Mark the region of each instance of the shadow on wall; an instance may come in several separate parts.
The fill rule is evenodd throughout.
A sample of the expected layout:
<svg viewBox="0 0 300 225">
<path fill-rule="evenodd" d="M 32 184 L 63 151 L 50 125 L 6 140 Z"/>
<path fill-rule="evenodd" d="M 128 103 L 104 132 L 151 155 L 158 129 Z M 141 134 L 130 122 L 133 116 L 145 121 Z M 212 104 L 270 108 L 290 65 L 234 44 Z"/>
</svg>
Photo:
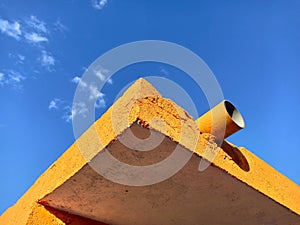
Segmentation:
<svg viewBox="0 0 300 225">
<path fill-rule="evenodd" d="M 226 152 L 239 167 L 245 171 L 248 172 L 250 169 L 248 162 L 246 158 L 239 149 L 239 148 L 234 146 L 230 144 L 226 141 L 223 141 L 221 148 Z"/>
<path fill-rule="evenodd" d="M 93 220 L 79 216 L 67 213 L 53 208 L 48 206 L 44 206 L 48 211 L 66 224 L 69 225 L 107 225 L 107 224 Z"/>
</svg>

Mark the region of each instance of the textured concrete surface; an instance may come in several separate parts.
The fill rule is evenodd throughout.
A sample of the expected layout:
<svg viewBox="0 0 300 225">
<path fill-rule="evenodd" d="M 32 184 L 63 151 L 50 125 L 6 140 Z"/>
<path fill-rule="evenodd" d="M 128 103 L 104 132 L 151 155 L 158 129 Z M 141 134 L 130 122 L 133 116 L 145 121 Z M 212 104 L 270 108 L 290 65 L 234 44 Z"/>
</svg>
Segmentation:
<svg viewBox="0 0 300 225">
<path fill-rule="evenodd" d="M 36 182 L 15 205 L 8 209 L 0 218 L 0 225 L 53 224 L 71 224 L 59 217 L 57 212 L 72 219 L 74 224 L 87 218 L 113 224 L 242 224 L 275 224 L 300 224 L 300 187 L 294 183 L 244 148 L 225 143 L 220 149 L 212 140 L 209 134 L 200 134 L 197 123 L 185 111 L 170 100 L 163 98 L 146 80 L 140 79 L 127 90 L 124 95 L 75 142 Z M 179 173 L 167 180 L 150 186 L 136 187 L 115 184 L 102 177 L 93 170 L 87 162 L 97 162 L 106 150 L 122 161 L 139 165 L 151 164 L 166 158 L 179 143 L 183 155 L 194 152 L 190 161 Z M 148 152 L 133 151 L 120 146 L 120 138 L 129 139 L 128 132 L 130 127 L 137 135 L 146 136 L 150 129 L 154 131 L 157 138 L 163 138 L 162 146 Z M 204 151 L 218 154 L 211 165 L 204 173 L 197 170 L 201 157 L 205 157 Z M 42 205 L 51 206 L 51 208 L 46 208 Z M 136 141 L 136 145 L 143 144 Z"/>
<path fill-rule="evenodd" d="M 215 166 L 211 166 L 203 172 L 198 171 L 200 157 L 194 154 L 186 166 L 171 178 L 159 183 L 147 186 L 137 187 L 116 184 L 100 176 L 94 169 L 87 165 L 60 187 L 49 195 L 42 199 L 42 203 L 53 207 L 110 224 L 123 225 L 133 224 L 140 225 L 155 225 L 159 224 L 182 225 L 199 225 L 242 224 L 246 225 L 261 224 L 300 224 L 300 217 L 281 205 L 222 170 Z M 129 164 L 142 166 L 156 163 L 169 156 L 178 145 L 167 137 L 163 136 L 164 140 L 159 146 L 149 152 L 141 151 L 133 151 L 117 140 L 110 144 L 107 150 L 115 157 L 121 161 Z M 131 128 L 134 132 L 146 137 L 149 133 L 148 129 L 134 123 Z M 130 137 L 129 129 L 122 134 L 122 138 Z M 101 162 L 102 151 L 93 160 Z M 180 151 L 188 153 L 187 149 L 181 147 Z M 161 134 L 157 133 L 157 139 L 160 140 Z"/>
<path fill-rule="evenodd" d="M 27 225 L 42 225 L 53 224 L 66 225 L 64 224 L 71 225 L 104 225 L 106 224 L 100 222 L 82 217 L 68 213 L 69 212 L 62 211 L 48 207 L 46 207 L 40 204 L 35 204 L 35 205 L 32 209 L 32 211 L 29 216 L 27 221 Z"/>
</svg>

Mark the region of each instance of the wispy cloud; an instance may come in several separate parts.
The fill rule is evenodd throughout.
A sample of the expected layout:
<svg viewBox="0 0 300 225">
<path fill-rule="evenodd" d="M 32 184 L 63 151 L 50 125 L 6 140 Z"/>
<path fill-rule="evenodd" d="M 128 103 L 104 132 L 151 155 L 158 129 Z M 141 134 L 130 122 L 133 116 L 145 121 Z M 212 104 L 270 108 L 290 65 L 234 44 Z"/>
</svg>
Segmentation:
<svg viewBox="0 0 300 225">
<path fill-rule="evenodd" d="M 106 102 L 104 98 L 105 95 L 103 93 L 103 97 L 97 98 L 97 99 L 95 103 L 95 108 L 105 108 L 106 106 Z"/>
<path fill-rule="evenodd" d="M 71 105 L 64 101 L 58 98 L 55 98 L 49 102 L 48 108 L 50 111 L 53 110 L 62 110 L 63 112 L 62 119 L 63 119 L 67 122 L 71 122 L 74 115 L 80 114 L 84 114 L 86 111 L 82 105 L 80 106 L 74 107 L 74 110 L 71 106 Z"/>
<path fill-rule="evenodd" d="M 95 107 L 98 108 L 103 108 L 106 106 L 106 102 L 104 98 L 105 96 L 105 94 L 99 91 L 96 85 L 92 83 L 93 84 L 89 84 L 83 81 L 80 77 L 76 76 L 75 77 L 71 79 L 71 82 L 79 85 L 79 88 L 81 88 L 81 91 L 87 91 L 89 98 L 88 100 L 96 102 L 95 103 Z"/>
<path fill-rule="evenodd" d="M 86 82 L 83 81 L 80 77 L 76 76 L 75 76 L 69 81 L 71 82 L 78 85 L 79 91 L 84 91 L 87 96 L 86 102 L 77 102 L 73 103 L 73 105 L 65 101 L 58 98 L 53 98 L 55 99 L 51 100 L 48 106 L 48 109 L 51 110 L 55 109 L 56 110 L 62 110 L 62 119 L 64 119 L 67 123 L 71 122 L 74 117 L 79 116 L 84 118 L 88 115 L 89 111 L 87 104 L 94 102 L 95 109 L 96 108 L 103 108 L 106 106 L 105 95 L 104 93 L 100 92 L 95 84 L 90 84 Z"/>
<path fill-rule="evenodd" d="M 68 123 L 72 121 L 73 117 L 72 107 L 70 106 L 68 106 L 64 108 L 64 113 L 62 117 L 62 119 L 63 119 Z"/>
<path fill-rule="evenodd" d="M 104 95 L 105 96 L 102 92 L 100 92 L 96 86 L 96 85 L 91 84 L 90 86 L 89 84 L 89 99 L 93 101 L 96 100 L 100 99 L 98 98 L 103 99 Z"/>
<path fill-rule="evenodd" d="M 0 86 L 3 86 L 4 84 L 4 78 L 5 80 L 4 74 L 0 72 Z"/>
<path fill-rule="evenodd" d="M 77 76 L 76 76 L 72 78 L 71 81 L 73 83 L 78 84 L 81 80 L 81 78 Z"/>
<path fill-rule="evenodd" d="M 107 4 L 108 2 L 108 0 L 92 0 L 92 7 L 95 9 L 100 10 L 104 8 Z"/>
<path fill-rule="evenodd" d="M 25 56 L 20 54 L 16 54 L 15 56 L 18 62 L 18 63 L 23 64 L 25 60 Z"/>
<path fill-rule="evenodd" d="M 66 122 L 70 122 L 72 119 L 72 110 L 71 105 L 66 102 L 58 98 L 53 98 L 49 103 L 48 108 L 50 111 L 55 110 L 62 110 L 63 112 L 63 113 L 62 120 L 63 118 Z"/>
<path fill-rule="evenodd" d="M 72 106 L 67 106 L 64 108 L 65 112 L 63 116 L 61 117 L 67 122 L 71 122 L 74 117 L 77 116 L 86 117 L 88 112 L 89 112 L 87 107 L 85 103 L 83 102 L 78 102 L 80 103 L 76 103 L 71 107 Z"/>
<path fill-rule="evenodd" d="M 74 103 L 72 106 L 68 106 L 64 107 L 64 113 L 62 117 L 66 122 L 71 122 L 74 117 L 79 116 L 84 118 L 88 116 L 89 110 L 85 102 L 76 102 L 78 103 Z M 106 105 L 105 99 L 103 98 L 104 96 L 104 94 L 100 92 L 95 92 L 93 97 L 94 99 L 97 95 L 98 96 L 95 103 L 95 108 L 104 108 Z M 102 97 L 99 97 L 100 96 Z"/>
<path fill-rule="evenodd" d="M 22 22 L 23 25 L 21 30 L 21 23 L 17 21 L 10 22 L 10 21 L 3 19 L 0 18 L 0 31 L 5 34 L 16 39 L 17 40 L 21 40 L 19 39 L 24 38 L 27 40 L 31 43 L 33 43 L 48 42 L 48 38 L 44 35 L 50 32 L 49 31 L 46 26 L 46 23 L 40 20 L 35 16 L 31 15 L 29 19 Z"/>
<path fill-rule="evenodd" d="M 89 100 L 91 101 L 95 101 L 95 108 L 105 108 L 106 106 L 106 102 L 104 98 L 105 96 L 105 94 L 99 91 L 95 85 L 89 85 Z"/>
<path fill-rule="evenodd" d="M 112 79 L 108 78 L 110 79 L 107 79 L 108 75 L 107 75 L 109 71 L 106 69 L 101 68 L 101 69 L 94 70 L 94 74 L 95 74 L 97 78 L 99 78 L 100 81 L 105 82 L 107 80 L 108 83 L 111 84 L 113 83 Z"/>
<path fill-rule="evenodd" d="M 56 99 L 51 100 L 48 107 L 49 110 L 56 109 L 58 109 L 60 105 L 62 102 L 59 98 L 54 98 Z"/>
<path fill-rule="evenodd" d="M 80 77 L 76 76 L 75 77 L 71 79 L 71 82 L 79 85 L 79 86 L 84 88 L 88 86 L 87 83 L 86 83 L 83 81 L 82 80 Z"/>
<path fill-rule="evenodd" d="M 17 65 L 24 64 L 26 57 L 24 55 L 20 54 L 9 53 L 8 56 L 15 65 Z"/>
<path fill-rule="evenodd" d="M 48 42 L 48 38 L 45 37 L 40 35 L 40 34 L 34 32 L 32 33 L 26 33 L 25 35 L 25 39 L 32 43 Z"/>
<path fill-rule="evenodd" d="M 20 20 L 3 18 L 0 15 L 0 35 L 10 36 L 12 40 L 20 41 L 20 43 L 24 44 L 28 43 L 32 47 L 36 48 L 40 51 L 40 55 L 35 55 L 36 59 L 40 64 L 43 68 L 49 71 L 54 71 L 54 68 L 57 62 L 56 58 L 48 51 L 46 45 L 50 40 L 50 34 L 52 31 L 56 31 L 60 30 L 62 32 L 67 30 L 67 27 L 65 26 L 58 20 L 51 26 L 47 26 L 46 22 L 34 15 L 31 15 L 25 19 Z M 0 86 L 9 85 L 15 87 L 22 87 L 21 83 L 26 78 L 20 74 L 15 74 L 30 61 L 25 59 L 27 59 L 27 55 L 23 55 L 13 51 L 8 54 L 11 62 L 15 65 L 14 70 L 9 70 L 3 68 L 1 78 Z M 32 72 L 37 73 L 37 69 L 33 67 Z M 31 66 L 29 64 L 28 68 Z"/>
<path fill-rule="evenodd" d="M 9 77 L 9 81 L 13 83 L 19 83 L 27 78 L 25 78 L 25 77 L 20 74 L 21 73 L 11 70 L 10 69 Z"/>
<path fill-rule="evenodd" d="M 16 89 L 22 89 L 22 80 L 23 82 L 26 78 L 25 76 L 21 75 L 18 71 L 12 70 L 6 70 L 5 73 L 0 72 L 0 85 L 1 87 L 6 85 L 12 87 Z"/>
<path fill-rule="evenodd" d="M 49 41 L 47 37 L 46 36 L 49 32 L 48 27 L 47 29 L 46 24 L 44 21 L 40 20 L 35 16 L 31 14 L 30 18 L 22 22 L 22 30 L 21 27 L 21 23 L 17 21 L 13 21 L 11 22 L 7 20 L 3 19 L 0 18 L 0 31 L 5 34 L 16 39 L 17 40 L 21 40 L 19 39 L 24 38 L 27 40 L 31 43 L 49 42 L 47 41 Z M 60 27 L 64 26 L 60 22 Z"/>
<path fill-rule="evenodd" d="M 44 50 L 42 50 L 42 54 L 40 58 L 39 59 L 41 63 L 42 66 L 46 68 L 50 71 L 52 71 L 52 67 L 55 65 L 55 58 L 48 52 Z"/>
<path fill-rule="evenodd" d="M 14 22 L 10 22 L 6 20 L 0 19 L 0 31 L 5 34 L 16 39 L 16 40 L 20 40 L 22 32 L 21 30 L 21 26 L 19 22 L 15 21 Z"/>
<path fill-rule="evenodd" d="M 60 20 L 57 20 L 54 24 L 54 29 L 61 32 L 62 33 L 64 33 L 69 30 Z"/>
<path fill-rule="evenodd" d="M 49 32 L 47 28 L 46 27 L 46 23 L 43 21 L 38 19 L 36 16 L 32 15 L 31 15 L 29 19 L 26 22 L 29 27 L 33 28 L 36 32 L 43 33 L 47 33 Z"/>
</svg>

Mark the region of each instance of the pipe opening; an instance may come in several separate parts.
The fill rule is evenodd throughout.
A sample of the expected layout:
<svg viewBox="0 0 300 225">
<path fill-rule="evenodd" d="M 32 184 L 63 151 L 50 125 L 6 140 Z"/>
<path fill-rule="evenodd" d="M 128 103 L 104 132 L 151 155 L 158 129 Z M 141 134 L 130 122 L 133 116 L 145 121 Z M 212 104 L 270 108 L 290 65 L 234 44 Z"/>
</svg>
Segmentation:
<svg viewBox="0 0 300 225">
<path fill-rule="evenodd" d="M 245 123 L 243 118 L 241 114 L 232 103 L 226 100 L 224 101 L 225 107 L 227 112 L 231 118 L 240 128 L 244 128 L 245 127 Z"/>
</svg>

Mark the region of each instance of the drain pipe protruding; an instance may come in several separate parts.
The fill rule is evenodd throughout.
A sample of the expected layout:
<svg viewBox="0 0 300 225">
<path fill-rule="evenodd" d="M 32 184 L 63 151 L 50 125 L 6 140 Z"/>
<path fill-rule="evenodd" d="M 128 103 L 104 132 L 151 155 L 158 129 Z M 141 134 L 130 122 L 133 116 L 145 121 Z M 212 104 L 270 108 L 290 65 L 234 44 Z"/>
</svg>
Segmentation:
<svg viewBox="0 0 300 225">
<path fill-rule="evenodd" d="M 241 129 L 245 128 L 245 123 L 243 118 L 241 114 L 231 102 L 224 100 L 196 120 L 196 122 L 199 126 L 200 132 L 205 133 L 210 133 L 215 136 L 217 141 L 223 141 L 227 137 L 231 135 Z"/>
</svg>

